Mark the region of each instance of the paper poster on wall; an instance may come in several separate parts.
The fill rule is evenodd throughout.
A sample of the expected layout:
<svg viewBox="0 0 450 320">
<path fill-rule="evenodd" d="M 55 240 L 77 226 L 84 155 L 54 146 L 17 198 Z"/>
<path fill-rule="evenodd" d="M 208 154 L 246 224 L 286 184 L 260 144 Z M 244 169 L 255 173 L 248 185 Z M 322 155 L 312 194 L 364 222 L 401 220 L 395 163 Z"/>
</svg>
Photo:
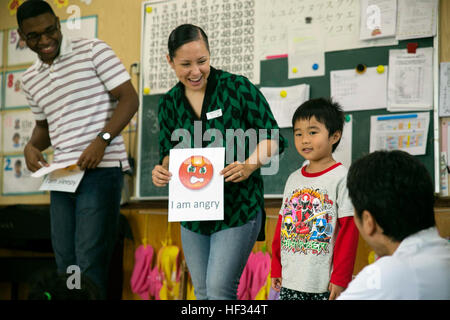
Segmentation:
<svg viewBox="0 0 450 320">
<path fill-rule="evenodd" d="M 353 119 L 352 115 L 346 115 L 346 120 L 344 124 L 344 127 L 340 142 L 333 154 L 333 158 L 337 161 L 342 163 L 348 170 L 352 162 L 352 139 L 353 129 L 352 131 L 353 123 Z"/>
<path fill-rule="evenodd" d="M 389 50 L 389 64 L 388 87 L 388 111 L 404 111 L 429 110 L 433 108 L 433 52 L 434 48 L 430 47 L 418 48 L 415 53 L 408 53 L 406 49 Z"/>
<path fill-rule="evenodd" d="M 378 46 L 395 45 L 399 43 L 393 38 L 362 40 L 359 39 L 360 11 L 360 0 L 349 1 L 311 0 L 298 0 L 294 1 L 280 0 L 257 0 L 255 8 L 256 12 L 255 29 L 257 41 L 256 40 L 255 54 L 261 59 L 266 59 L 267 56 L 285 55 L 288 51 L 288 34 L 290 26 L 297 26 L 305 23 L 307 19 L 313 23 L 321 24 L 324 28 L 325 40 L 325 52 L 344 50 L 367 47 Z"/>
<path fill-rule="evenodd" d="M 31 172 L 27 169 L 24 156 L 22 155 L 6 155 L 3 159 L 3 184 L 2 195 L 20 195 L 44 193 L 38 189 L 42 183 L 42 179 L 39 179 L 31 177 Z"/>
<path fill-rule="evenodd" d="M 250 79 L 254 84 L 258 84 L 260 80 L 260 61 L 255 55 L 255 4 L 260 1 L 250 0 L 229 0 L 225 2 L 214 0 L 169 0 L 165 1 L 150 1 L 143 6 L 142 47 L 141 52 L 143 79 L 142 89 L 144 94 L 157 94 L 164 93 L 178 82 L 175 74 L 167 62 L 166 57 L 168 52 L 167 43 L 170 32 L 180 24 L 189 23 L 200 26 L 207 34 L 209 41 L 211 63 L 213 67 L 237 74 L 243 75 Z"/>
<path fill-rule="evenodd" d="M 4 66 L 3 65 L 3 46 L 4 32 L 2 31 L 0 31 L 0 67 Z"/>
<path fill-rule="evenodd" d="M 261 87 L 260 90 L 268 102 L 275 119 L 280 128 L 292 127 L 292 117 L 295 111 L 301 104 L 309 99 L 310 87 L 308 84 L 302 84 L 288 87 Z"/>
<path fill-rule="evenodd" d="M 302 23 L 304 24 L 289 28 L 288 39 L 288 78 L 293 79 L 309 77 L 322 76 L 325 74 L 325 48 L 323 26 L 317 23 Z"/>
<path fill-rule="evenodd" d="M 450 62 L 440 62 L 440 79 L 439 84 L 440 82 L 439 97 L 439 117 L 446 117 L 450 116 Z"/>
<path fill-rule="evenodd" d="M 371 116 L 370 141 L 370 153 L 379 150 L 402 150 L 413 155 L 424 155 L 426 150 L 429 124 L 430 121 L 429 112 L 422 112 L 420 113 L 410 113 L 386 115 L 379 115 Z"/>
<path fill-rule="evenodd" d="M 29 110 L 19 111 L 5 112 L 3 116 L 2 128 L 3 134 L 3 152 L 8 153 L 19 152 L 23 152 L 23 149 L 30 139 L 34 126 L 35 121 L 32 112 Z"/>
<path fill-rule="evenodd" d="M 16 70 L 18 71 L 13 71 L 5 73 L 5 88 L 4 92 L 5 96 L 4 101 L 4 105 L 5 109 L 14 108 L 23 108 L 28 107 L 28 102 L 25 95 L 22 90 L 21 85 L 21 79 L 22 75 L 26 70 Z"/>
<path fill-rule="evenodd" d="M 398 7 L 397 28 L 396 37 L 398 40 L 402 40 L 418 38 L 431 37 L 436 34 L 438 10 L 438 0 L 398 0 Z"/>
<path fill-rule="evenodd" d="M 32 64 L 36 60 L 37 56 L 34 52 L 29 49 L 25 41 L 21 40 L 16 28 L 8 30 L 7 65 L 10 66 L 19 65 Z"/>
<path fill-rule="evenodd" d="M 365 72 L 361 74 L 353 69 L 330 71 L 330 83 L 331 95 L 334 101 L 339 102 L 345 112 L 352 111 L 358 111 L 376 109 L 385 109 L 387 106 L 387 82 L 388 66 L 366 68 Z M 378 72 L 382 69 L 383 72 Z"/>
<path fill-rule="evenodd" d="M 220 172 L 224 167 L 225 157 L 225 148 L 193 148 L 189 149 L 170 149 L 170 156 L 169 171 L 173 174 L 169 183 L 169 191 L 168 222 L 181 221 L 198 221 L 223 220 L 224 216 L 223 202 L 224 200 L 224 179 Z"/>
<path fill-rule="evenodd" d="M 397 0 L 360 0 L 360 39 L 363 40 L 388 37 L 394 37 L 396 33 L 397 5 Z"/>
<path fill-rule="evenodd" d="M 61 21 L 61 30 L 62 34 L 71 38 L 84 38 L 89 39 L 97 37 L 97 16 L 85 16 L 87 17 L 82 17 L 74 19 L 69 19 Z"/>
<path fill-rule="evenodd" d="M 3 101 L 4 93 L 4 87 L 3 74 L 4 73 L 0 72 L 0 108 L 1 110 L 4 106 L 4 99 Z"/>
</svg>

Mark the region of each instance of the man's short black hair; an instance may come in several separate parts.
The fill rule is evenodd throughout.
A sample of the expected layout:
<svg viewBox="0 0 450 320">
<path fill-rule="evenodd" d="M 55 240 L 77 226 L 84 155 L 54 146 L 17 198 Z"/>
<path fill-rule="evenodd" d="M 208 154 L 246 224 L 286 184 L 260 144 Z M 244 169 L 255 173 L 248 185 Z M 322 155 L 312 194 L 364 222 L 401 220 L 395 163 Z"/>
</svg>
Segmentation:
<svg viewBox="0 0 450 320">
<path fill-rule="evenodd" d="M 334 102 L 330 99 L 321 98 L 317 98 L 306 101 L 298 107 L 293 116 L 292 121 L 293 128 L 298 120 L 309 120 L 313 115 L 317 121 L 324 124 L 327 129 L 329 133 L 330 138 L 334 133 L 340 131 L 342 136 L 344 126 L 345 116 L 339 103 Z M 332 147 L 332 152 L 334 152 L 340 142 L 340 138 Z"/>
<path fill-rule="evenodd" d="M 16 17 L 19 28 L 21 28 L 23 20 L 35 17 L 45 13 L 49 13 L 56 16 L 53 10 L 49 4 L 45 1 L 41 0 L 28 0 L 18 7 Z"/>
<path fill-rule="evenodd" d="M 417 232 L 435 225 L 434 212 L 434 189 L 431 177 L 425 166 L 415 157 L 403 151 L 377 151 L 362 157 L 354 162 L 348 171 L 347 184 L 350 198 L 354 206 L 357 216 L 361 218 L 362 213 L 365 209 L 370 212 L 387 237 L 399 242 Z"/>
</svg>

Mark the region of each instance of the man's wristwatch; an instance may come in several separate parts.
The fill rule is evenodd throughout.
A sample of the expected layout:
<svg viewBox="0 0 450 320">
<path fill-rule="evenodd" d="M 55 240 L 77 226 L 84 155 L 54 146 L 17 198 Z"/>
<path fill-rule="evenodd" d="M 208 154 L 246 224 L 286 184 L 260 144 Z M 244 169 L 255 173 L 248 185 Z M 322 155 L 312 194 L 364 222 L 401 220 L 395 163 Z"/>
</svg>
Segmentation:
<svg viewBox="0 0 450 320">
<path fill-rule="evenodd" d="M 99 137 L 109 145 L 111 143 L 112 137 L 111 139 L 111 134 L 107 132 L 101 132 L 98 134 L 98 138 Z"/>
</svg>

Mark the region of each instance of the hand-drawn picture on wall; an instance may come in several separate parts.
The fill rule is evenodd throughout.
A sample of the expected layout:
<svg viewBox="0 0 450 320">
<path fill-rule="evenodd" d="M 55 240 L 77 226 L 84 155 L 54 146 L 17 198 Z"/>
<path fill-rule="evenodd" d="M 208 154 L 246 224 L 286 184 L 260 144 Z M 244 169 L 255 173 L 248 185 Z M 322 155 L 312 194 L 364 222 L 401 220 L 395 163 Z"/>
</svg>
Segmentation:
<svg viewBox="0 0 450 320">
<path fill-rule="evenodd" d="M 10 155 L 3 158 L 3 189 L 2 195 L 16 195 L 44 193 L 38 189 L 42 183 L 42 179 L 35 178 L 31 177 L 31 172 L 27 169 L 24 156 L 20 155 Z"/>
<path fill-rule="evenodd" d="M 3 44 L 4 32 L 2 31 L 0 31 L 0 67 L 4 66 L 3 65 Z M 0 79 L 1 81 L 1 77 Z M 0 100 L 1 102 L 1 98 Z"/>
<path fill-rule="evenodd" d="M 20 38 L 19 34 L 15 28 L 8 31 L 8 48 L 7 52 L 8 54 L 7 64 L 8 66 L 30 64 L 36 60 L 37 56 L 34 52 L 29 49 L 25 41 Z"/>
<path fill-rule="evenodd" d="M 20 111 L 8 112 L 4 113 L 2 129 L 3 133 L 3 152 L 7 153 L 18 152 L 23 152 L 24 147 L 29 140 L 31 136 L 34 126 L 34 118 L 32 112 L 28 110 Z"/>
<path fill-rule="evenodd" d="M 5 109 L 12 108 L 21 108 L 28 107 L 28 102 L 24 93 L 21 88 L 21 79 L 22 75 L 26 70 L 16 70 L 18 71 L 7 72 L 5 75 L 5 101 L 4 105 Z"/>
</svg>

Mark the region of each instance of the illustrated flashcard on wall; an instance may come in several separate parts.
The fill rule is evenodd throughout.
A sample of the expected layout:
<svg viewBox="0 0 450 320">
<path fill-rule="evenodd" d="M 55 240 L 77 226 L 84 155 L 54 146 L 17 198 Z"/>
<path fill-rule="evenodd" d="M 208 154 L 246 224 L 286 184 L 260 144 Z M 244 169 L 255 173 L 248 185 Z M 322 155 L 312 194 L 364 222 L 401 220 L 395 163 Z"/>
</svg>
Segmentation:
<svg viewBox="0 0 450 320">
<path fill-rule="evenodd" d="M 0 67 L 4 66 L 3 65 L 3 44 L 4 32 L 2 31 L 0 31 Z"/>
<path fill-rule="evenodd" d="M 169 205 L 168 222 L 181 221 L 194 221 L 223 220 L 224 179 L 220 172 L 224 167 L 225 153 L 225 148 L 195 148 L 191 149 L 174 149 L 170 150 L 170 156 L 169 171 L 173 174 L 169 184 Z"/>
<path fill-rule="evenodd" d="M 8 156 L 4 156 L 3 160 L 3 195 L 16 195 L 44 193 L 38 189 L 42 183 L 42 179 L 36 178 L 31 177 L 31 172 L 27 169 L 24 156 L 22 155 L 12 155 Z"/>
<path fill-rule="evenodd" d="M 18 29 L 10 29 L 8 32 L 8 51 L 7 49 L 8 57 L 7 62 L 8 66 L 29 64 L 33 63 L 37 59 L 37 55 L 32 51 L 28 47 L 25 41 L 21 39 L 17 30 Z"/>
<path fill-rule="evenodd" d="M 4 105 L 5 109 L 12 108 L 21 108 L 28 107 L 28 102 L 25 95 L 22 90 L 21 85 L 21 79 L 22 75 L 26 70 L 19 70 L 17 71 L 7 72 L 5 75 L 5 96 Z"/>
<path fill-rule="evenodd" d="M 20 111 L 8 112 L 4 113 L 2 129 L 3 133 L 3 152 L 7 153 L 18 152 L 23 152 L 24 147 L 29 140 L 31 136 L 34 126 L 35 121 L 32 112 L 29 110 Z"/>
<path fill-rule="evenodd" d="M 67 9 L 71 8 L 76 11 L 72 11 L 74 18 L 70 18 L 61 22 L 61 31 L 63 35 L 72 38 L 82 38 L 89 39 L 97 37 L 97 16 L 93 16 L 79 17 L 80 12 L 75 12 L 80 8 L 76 9 L 76 6 L 71 6 Z"/>
<path fill-rule="evenodd" d="M 3 77 L 3 73 L 0 72 L 0 108 L 1 110 L 4 106 L 3 95 L 4 97 L 4 86 Z"/>
</svg>

